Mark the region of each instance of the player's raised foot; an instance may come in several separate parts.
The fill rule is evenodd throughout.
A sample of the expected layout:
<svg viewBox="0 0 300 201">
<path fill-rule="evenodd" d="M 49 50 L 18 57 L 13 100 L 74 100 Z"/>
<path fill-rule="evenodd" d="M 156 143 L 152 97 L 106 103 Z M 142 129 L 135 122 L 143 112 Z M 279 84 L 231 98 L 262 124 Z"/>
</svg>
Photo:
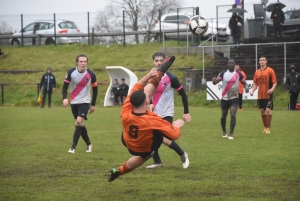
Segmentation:
<svg viewBox="0 0 300 201">
<path fill-rule="evenodd" d="M 270 134 L 271 133 L 270 128 L 266 128 L 265 132 L 266 134 Z"/>
<path fill-rule="evenodd" d="M 223 132 L 222 134 L 222 138 L 227 138 L 228 137 L 226 132 Z"/>
<path fill-rule="evenodd" d="M 71 148 L 70 148 L 68 152 L 69 153 L 73 153 L 74 154 L 75 153 L 75 149 Z"/>
<path fill-rule="evenodd" d="M 108 182 L 110 182 L 114 180 L 119 177 L 120 173 L 119 169 L 116 169 L 114 168 L 110 170 L 108 177 Z"/>
<path fill-rule="evenodd" d="M 162 71 L 164 73 L 166 72 L 175 60 L 175 56 L 169 56 L 165 58 L 162 64 L 160 64 L 160 65 L 157 69 L 157 71 Z"/>
<path fill-rule="evenodd" d="M 146 165 L 146 169 L 154 169 L 158 168 L 163 167 L 163 164 L 161 163 L 154 163 L 154 164 L 147 166 Z"/>
<path fill-rule="evenodd" d="M 183 164 L 183 168 L 185 169 L 188 168 L 189 164 L 189 160 L 188 155 L 185 151 L 184 153 L 181 157 L 181 160 Z"/>
<path fill-rule="evenodd" d="M 93 145 L 91 144 L 89 145 L 87 145 L 86 152 L 92 152 L 92 149 Z"/>
<path fill-rule="evenodd" d="M 232 135 L 229 135 L 228 138 L 229 140 L 233 140 L 234 139 Z"/>
</svg>

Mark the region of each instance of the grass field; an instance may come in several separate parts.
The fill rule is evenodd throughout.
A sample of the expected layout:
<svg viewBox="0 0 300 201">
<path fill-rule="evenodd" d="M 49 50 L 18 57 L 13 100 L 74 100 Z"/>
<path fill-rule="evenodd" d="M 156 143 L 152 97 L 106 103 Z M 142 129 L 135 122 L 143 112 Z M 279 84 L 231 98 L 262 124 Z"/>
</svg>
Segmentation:
<svg viewBox="0 0 300 201">
<path fill-rule="evenodd" d="M 206 108 L 194 107 L 190 108 L 193 120 L 183 128 L 181 137 L 177 142 L 189 153 L 190 165 L 188 169 L 183 169 L 179 157 L 172 151 L 164 146 L 160 149 L 161 157 L 164 163 L 164 167 L 157 170 L 146 170 L 145 166 L 152 163 L 151 159 L 146 164 L 130 173 L 122 176 L 111 183 L 107 183 L 107 175 L 109 170 L 120 165 L 128 159 L 130 155 L 120 141 L 121 127 L 119 116 L 119 107 L 105 108 L 98 106 L 95 113 L 90 115 L 86 124 L 91 140 L 94 145 L 92 153 L 85 153 L 85 145 L 81 138 L 74 155 L 67 153 L 72 141 L 74 126 L 70 108 L 57 107 L 41 109 L 37 107 L 0 107 L 0 200 L 36 200 L 40 201 L 47 200 L 180 200 L 228 200 L 232 201 L 248 200 L 252 201 L 287 200 L 300 200 L 300 137 L 299 112 L 280 111 L 274 110 L 271 134 L 261 134 L 262 128 L 261 118 L 257 109 L 247 109 L 237 114 L 237 124 L 234 135 L 235 140 L 222 139 L 219 121 L 221 112 L 219 108 Z M 181 118 L 182 108 L 176 107 L 175 119 Z"/>
</svg>

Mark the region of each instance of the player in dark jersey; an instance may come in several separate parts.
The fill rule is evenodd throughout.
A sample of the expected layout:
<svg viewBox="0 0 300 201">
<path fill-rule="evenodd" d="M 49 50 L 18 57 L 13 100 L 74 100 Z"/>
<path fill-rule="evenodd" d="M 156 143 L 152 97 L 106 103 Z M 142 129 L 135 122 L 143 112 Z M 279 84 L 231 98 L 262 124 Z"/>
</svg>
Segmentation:
<svg viewBox="0 0 300 201">
<path fill-rule="evenodd" d="M 140 166 L 152 156 L 154 150 L 158 149 L 162 142 L 164 137 L 161 133 L 174 140 L 178 139 L 180 135 L 180 128 L 184 125 L 184 121 L 179 119 L 173 122 L 173 125 L 159 117 L 154 113 L 147 110 L 148 104 L 146 97 L 146 95 L 152 96 L 161 78 L 174 61 L 175 57 L 168 57 L 158 69 L 154 68 L 145 76 L 134 85 L 125 101 L 121 111 L 122 125 L 123 125 L 122 140 L 123 144 L 127 147 L 129 152 L 132 156 L 131 158 L 118 168 L 111 169 L 108 178 L 108 182 L 112 181 L 121 175 L 127 173 Z M 160 131 L 162 132 L 155 132 Z"/>
<path fill-rule="evenodd" d="M 73 137 L 73 142 L 68 152 L 71 153 L 75 153 L 75 148 L 81 135 L 87 146 L 85 152 L 91 152 L 93 146 L 89 138 L 87 130 L 84 124 L 84 120 L 87 120 L 87 116 L 88 112 L 93 113 L 95 109 L 95 105 L 98 91 L 97 84 L 96 76 L 91 70 L 87 69 L 88 58 L 85 54 L 81 54 L 76 57 L 76 62 L 77 66 L 69 70 L 65 78 L 62 91 L 63 99 L 63 104 L 66 108 L 69 104 L 67 97 L 67 92 L 69 84 L 70 86 L 70 97 L 71 109 L 74 117 L 76 121 L 75 124 L 75 131 Z M 90 95 L 91 87 L 93 92 L 92 101 Z"/>
<path fill-rule="evenodd" d="M 212 80 L 213 84 L 215 85 L 221 81 L 222 81 L 222 89 L 221 110 L 222 110 L 221 123 L 222 131 L 223 131 L 222 135 L 223 139 L 228 137 L 228 139 L 233 140 L 233 132 L 235 127 L 236 121 L 236 113 L 238 106 L 239 102 L 238 98 L 239 84 L 240 81 L 244 86 L 247 93 L 249 91 L 248 86 L 243 76 L 239 71 L 235 71 L 235 62 L 233 59 L 229 59 L 227 64 L 228 68 L 228 69 L 223 71 L 219 74 L 217 78 L 214 77 Z M 228 113 L 229 108 L 230 110 L 230 115 L 231 119 L 230 124 L 230 131 L 229 136 L 227 135 L 226 128 L 226 120 Z"/>
<path fill-rule="evenodd" d="M 273 101 L 273 91 L 275 90 L 277 83 L 276 75 L 273 69 L 272 68 L 267 66 L 267 60 L 265 56 L 261 56 L 259 60 L 260 68 L 261 69 L 256 70 L 253 80 L 253 86 L 251 92 L 250 90 L 250 95 L 253 96 L 254 91 L 258 88 L 258 101 L 257 99 L 258 106 L 260 110 L 261 115 L 264 126 L 262 133 L 266 133 L 268 134 L 271 132 L 270 129 L 272 117 Z"/>
</svg>

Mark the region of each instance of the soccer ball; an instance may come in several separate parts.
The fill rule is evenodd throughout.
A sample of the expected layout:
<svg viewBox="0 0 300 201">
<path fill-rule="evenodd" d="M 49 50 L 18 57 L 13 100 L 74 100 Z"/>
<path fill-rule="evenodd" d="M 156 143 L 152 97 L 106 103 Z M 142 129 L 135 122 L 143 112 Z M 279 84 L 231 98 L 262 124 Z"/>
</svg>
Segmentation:
<svg viewBox="0 0 300 201">
<path fill-rule="evenodd" d="M 190 20 L 189 28 L 192 33 L 196 35 L 201 35 L 205 33 L 207 31 L 208 27 L 208 22 L 205 17 L 201 16 L 202 15 L 199 15 L 192 17 Z"/>
</svg>

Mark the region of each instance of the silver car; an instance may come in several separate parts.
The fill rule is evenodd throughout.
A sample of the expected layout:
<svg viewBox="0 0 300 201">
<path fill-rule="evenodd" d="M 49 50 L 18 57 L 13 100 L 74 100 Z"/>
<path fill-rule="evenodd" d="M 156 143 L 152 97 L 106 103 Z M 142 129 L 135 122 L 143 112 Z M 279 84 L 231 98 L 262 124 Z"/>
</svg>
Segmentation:
<svg viewBox="0 0 300 201">
<path fill-rule="evenodd" d="M 184 14 L 180 13 L 179 14 L 175 13 L 171 13 L 171 14 L 162 15 L 161 20 L 163 22 L 161 25 L 161 31 L 164 32 L 164 30 L 175 30 L 173 33 L 165 33 L 165 39 L 177 39 L 177 38 L 179 34 L 179 39 L 184 40 L 186 40 L 187 34 L 189 37 L 193 35 L 189 30 L 188 26 L 189 26 L 191 15 Z M 218 32 L 218 40 L 221 41 L 225 42 L 229 39 L 230 33 L 230 31 L 227 25 L 222 24 L 218 23 L 218 30 L 216 23 L 214 23 L 208 22 L 208 30 L 202 35 L 203 39 L 207 39 L 211 37 L 212 36 L 214 36 L 214 41 Z M 153 30 L 156 31 L 160 31 L 159 22 L 157 22 Z M 156 34 L 155 39 L 159 41 L 160 34 Z M 177 31 L 178 27 L 181 30 L 187 30 L 185 31 L 181 32 L 180 31 L 178 35 L 176 29 Z"/>
<path fill-rule="evenodd" d="M 12 45 L 12 46 L 16 45 L 20 45 L 22 42 L 22 33 L 23 31 L 23 36 L 35 34 L 53 34 L 53 36 L 41 37 L 41 44 L 49 45 L 50 44 L 55 44 L 54 31 L 54 21 L 52 20 L 42 20 L 40 21 L 36 21 L 27 25 L 24 29 L 19 32 L 13 34 L 12 36 L 17 36 L 17 38 L 11 38 L 8 43 Z M 71 21 L 63 20 L 56 20 L 56 35 L 61 36 L 61 34 L 79 34 L 80 32 L 75 23 Z M 68 44 L 81 42 L 81 37 L 61 37 L 56 37 L 56 43 L 59 44 Z M 28 38 L 24 37 L 23 40 L 23 44 L 26 45 L 33 45 L 38 44 L 37 40 L 39 39 L 35 38 Z"/>
</svg>

